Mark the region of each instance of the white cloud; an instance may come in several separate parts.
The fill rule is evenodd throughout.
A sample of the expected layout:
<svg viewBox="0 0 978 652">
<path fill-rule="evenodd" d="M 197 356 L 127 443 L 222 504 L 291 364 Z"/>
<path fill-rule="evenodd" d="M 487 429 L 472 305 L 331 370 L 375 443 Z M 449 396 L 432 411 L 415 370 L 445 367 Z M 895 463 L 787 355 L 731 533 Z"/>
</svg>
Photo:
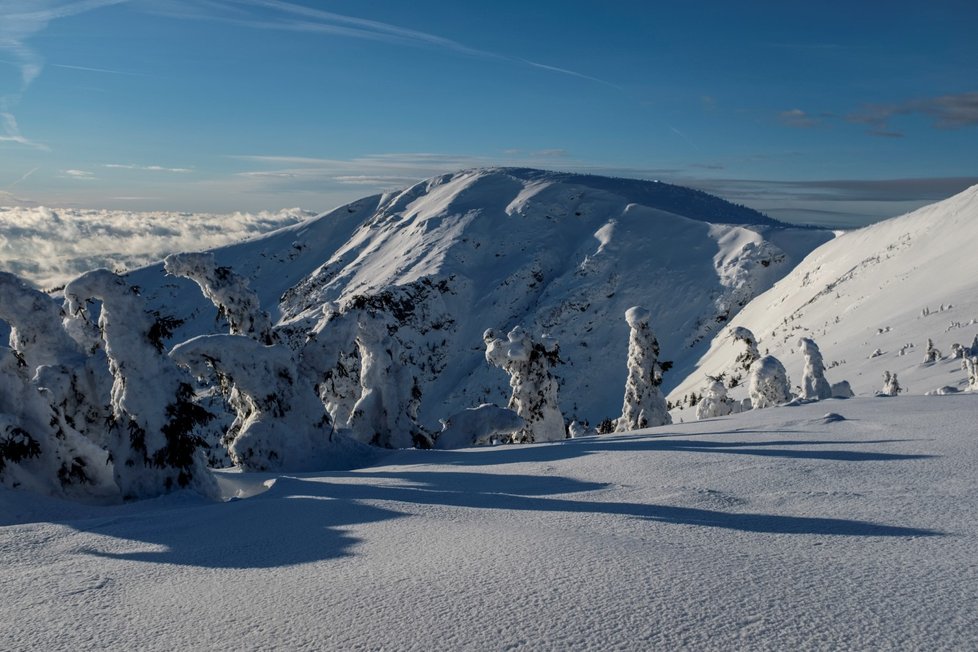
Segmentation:
<svg viewBox="0 0 978 652">
<path fill-rule="evenodd" d="M 93 180 L 97 179 L 92 172 L 78 169 L 67 169 L 65 170 L 61 170 L 62 175 L 66 178 L 81 180 Z"/>
<path fill-rule="evenodd" d="M 90 269 L 101 267 L 130 269 L 157 261 L 174 252 L 207 249 L 234 242 L 308 219 L 312 215 L 299 209 L 255 213 L 199 214 L 168 212 L 138 212 L 107 210 L 54 209 L 44 207 L 0 208 L 0 269 L 18 274 L 43 287 L 56 286 Z M 12 195 L 0 190 L 0 199 Z"/>
<path fill-rule="evenodd" d="M 183 174 L 193 172 L 192 168 L 168 167 L 157 165 L 143 165 L 127 164 L 109 163 L 102 166 L 111 169 L 119 169 L 156 172 L 162 172 Z"/>
</svg>

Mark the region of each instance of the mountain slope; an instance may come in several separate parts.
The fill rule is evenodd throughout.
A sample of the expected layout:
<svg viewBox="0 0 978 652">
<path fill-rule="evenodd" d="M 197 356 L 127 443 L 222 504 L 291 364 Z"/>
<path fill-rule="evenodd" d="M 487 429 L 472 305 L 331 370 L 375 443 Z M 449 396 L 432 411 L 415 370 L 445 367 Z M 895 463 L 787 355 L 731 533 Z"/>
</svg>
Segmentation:
<svg viewBox="0 0 978 652">
<path fill-rule="evenodd" d="M 484 402 L 506 403 L 509 379 L 485 363 L 482 333 L 489 328 L 505 331 L 519 324 L 534 332 L 550 332 L 561 344 L 562 405 L 566 417 L 597 421 L 620 413 L 628 332 L 623 316 L 626 309 L 640 303 L 659 316 L 653 323 L 666 358 L 673 360 L 681 378 L 719 325 L 790 269 L 806 253 L 832 236 L 826 231 L 787 228 L 759 214 L 698 192 L 664 184 L 517 169 L 486 169 L 441 176 L 389 195 L 370 197 L 307 222 L 248 243 L 216 250 L 217 261 L 248 277 L 267 307 L 281 297 L 275 316 L 300 339 L 321 316 L 324 303 L 336 302 L 344 313 L 368 307 L 387 313 L 421 392 L 421 422 L 430 428 L 454 412 Z M 191 318 L 179 336 L 214 330 L 213 311 L 188 282 L 163 277 L 159 266 L 130 275 L 165 312 Z M 688 205 L 695 219 L 660 208 L 679 210 Z M 752 216 L 760 226 L 740 226 Z"/>
<path fill-rule="evenodd" d="M 793 350 L 800 336 L 815 338 L 829 367 L 827 375 L 832 382 L 848 378 L 857 394 L 872 394 L 881 387 L 883 370 L 897 372 L 903 386 L 913 393 L 922 393 L 947 385 L 964 388 L 966 377 L 957 359 L 923 364 L 928 337 L 947 358 L 953 343 L 970 346 L 978 330 L 978 209 L 978 185 L 957 195 L 913 212 L 841 236 L 819 247 L 775 286 L 745 307 L 729 326 L 750 328 L 758 339 L 762 353 L 766 351 L 782 359 L 797 384 L 803 366 L 800 354 Z M 715 375 L 729 368 L 739 348 L 721 333 L 699 364 L 699 368 L 673 390 L 671 398 L 675 401 L 702 386 L 705 374 Z"/>
</svg>

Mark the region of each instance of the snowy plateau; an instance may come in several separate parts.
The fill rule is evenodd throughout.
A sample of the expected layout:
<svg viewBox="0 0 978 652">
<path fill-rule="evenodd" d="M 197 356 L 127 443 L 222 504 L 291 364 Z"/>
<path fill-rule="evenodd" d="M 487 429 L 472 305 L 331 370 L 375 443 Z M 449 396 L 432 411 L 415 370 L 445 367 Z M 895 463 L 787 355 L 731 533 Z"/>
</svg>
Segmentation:
<svg viewBox="0 0 978 652">
<path fill-rule="evenodd" d="M 507 168 L 464 170 L 311 217 L 297 210 L 262 216 L 267 235 L 246 215 L 235 221 L 242 240 L 198 254 L 178 254 L 125 274 L 83 270 L 81 262 L 13 260 L 3 267 L 55 291 L 42 293 L 11 274 L 0 274 L 0 315 L 11 341 L 0 357 L 0 650 L 334 649 L 338 650 L 971 649 L 978 647 L 978 518 L 978 186 L 923 209 L 848 233 L 790 226 L 701 192 L 661 183 Z M 31 237 L 57 212 L 33 208 L 0 210 Z M 191 248 L 179 236 L 184 222 L 176 219 L 156 257 Z M 756 389 L 781 378 L 777 394 Z M 749 410 L 776 395 L 776 407 Z"/>
</svg>

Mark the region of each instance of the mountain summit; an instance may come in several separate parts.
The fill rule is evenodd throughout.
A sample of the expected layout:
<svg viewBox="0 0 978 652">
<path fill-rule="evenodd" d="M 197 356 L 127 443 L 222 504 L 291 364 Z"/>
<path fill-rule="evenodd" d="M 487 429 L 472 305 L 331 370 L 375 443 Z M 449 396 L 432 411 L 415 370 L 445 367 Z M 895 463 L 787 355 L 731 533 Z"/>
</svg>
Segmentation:
<svg viewBox="0 0 978 652">
<path fill-rule="evenodd" d="M 217 262 L 248 278 L 266 307 L 298 342 L 328 309 L 338 317 L 365 310 L 383 315 L 420 402 L 420 422 L 436 430 L 438 419 L 485 402 L 505 404 L 508 394 L 507 375 L 485 363 L 483 333 L 490 328 L 502 333 L 518 325 L 535 334 L 547 333 L 559 342 L 560 401 L 564 416 L 594 423 L 620 413 L 628 336 L 624 312 L 637 304 L 649 309 L 664 357 L 674 363 L 676 382 L 689 370 L 714 333 L 752 299 L 793 268 L 810 251 L 833 236 L 827 231 L 794 228 L 702 192 L 664 183 L 507 168 L 465 170 L 429 179 L 402 191 L 369 197 L 261 238 L 215 251 Z M 190 317 L 180 336 L 214 331 L 213 309 L 186 280 L 164 277 L 161 265 L 133 272 L 131 279 L 165 313 Z M 357 352 L 353 346 L 344 359 L 344 371 L 356 371 Z"/>
</svg>

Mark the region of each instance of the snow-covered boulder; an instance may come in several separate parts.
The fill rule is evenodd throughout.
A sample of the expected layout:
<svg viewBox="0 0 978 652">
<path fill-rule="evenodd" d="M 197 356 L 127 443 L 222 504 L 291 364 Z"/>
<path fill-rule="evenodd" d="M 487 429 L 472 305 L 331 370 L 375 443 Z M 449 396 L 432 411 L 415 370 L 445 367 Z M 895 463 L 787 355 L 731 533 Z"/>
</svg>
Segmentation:
<svg viewBox="0 0 978 652">
<path fill-rule="evenodd" d="M 644 308 L 636 306 L 626 311 L 625 318 L 630 328 L 629 344 L 627 362 L 628 372 L 621 418 L 617 420 L 615 430 L 621 432 L 670 424 L 672 421 L 667 408 L 665 399 L 660 389 L 664 370 L 659 361 L 659 347 L 658 342 L 649 324 L 651 312 Z"/>
<path fill-rule="evenodd" d="M 773 356 L 764 356 L 755 361 L 751 366 L 750 374 L 749 391 L 750 398 L 753 409 L 762 409 L 783 404 L 792 400 L 787 373 L 782 363 Z"/>
<path fill-rule="evenodd" d="M 518 430 L 513 439 L 517 442 L 545 442 L 562 440 L 566 436 L 563 418 L 558 405 L 558 382 L 550 371 L 559 361 L 559 348 L 557 342 L 546 335 L 535 340 L 519 326 L 515 326 L 504 339 L 497 337 L 492 329 L 485 331 L 483 338 L 486 345 L 485 357 L 489 363 L 506 371 L 510 376 L 511 396 L 508 407 L 525 420 L 525 426 Z"/>
<path fill-rule="evenodd" d="M 477 407 L 466 409 L 441 421 L 443 428 L 435 439 L 434 448 L 441 449 L 451 449 L 490 444 L 495 440 L 510 441 L 515 433 L 525 426 L 525 421 L 512 410 L 489 404 L 483 404 Z"/>
<path fill-rule="evenodd" d="M 855 395 L 848 381 L 842 380 L 831 385 L 831 394 L 832 398 L 846 399 L 854 397 Z"/>
</svg>

